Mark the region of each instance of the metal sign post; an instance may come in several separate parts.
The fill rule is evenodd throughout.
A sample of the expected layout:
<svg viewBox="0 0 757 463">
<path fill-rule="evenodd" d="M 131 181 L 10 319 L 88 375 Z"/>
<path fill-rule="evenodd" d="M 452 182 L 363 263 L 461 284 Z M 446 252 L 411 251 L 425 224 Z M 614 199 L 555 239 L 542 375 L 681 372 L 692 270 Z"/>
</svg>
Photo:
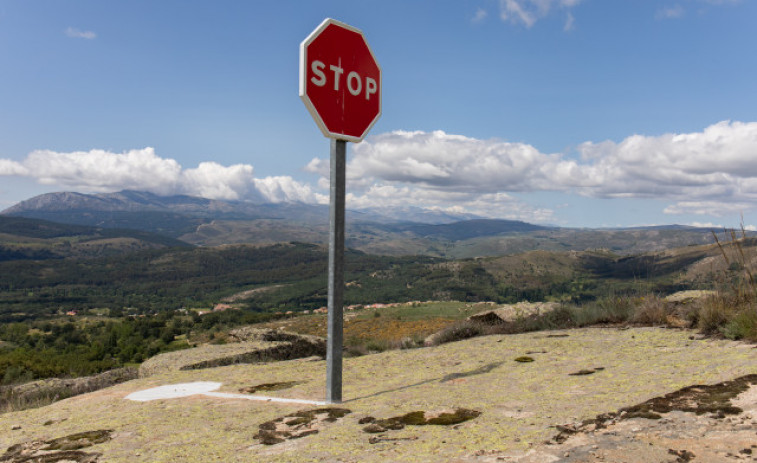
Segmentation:
<svg viewBox="0 0 757 463">
<path fill-rule="evenodd" d="M 328 285 L 328 328 L 327 351 L 327 394 L 326 401 L 333 404 L 342 403 L 342 370 L 343 348 L 343 310 L 344 276 L 345 194 L 345 173 L 346 141 L 332 139 L 330 153 L 330 215 Z"/>
<path fill-rule="evenodd" d="M 332 19 L 327 18 L 300 44 L 300 66 L 299 95 L 324 135 L 331 138 L 330 160 L 330 215 L 328 293 L 327 389 L 327 403 L 341 403 L 342 397 L 344 261 L 345 199 L 345 175 L 346 141 L 359 143 L 381 115 L 381 70 L 361 31 L 353 27 Z"/>
</svg>

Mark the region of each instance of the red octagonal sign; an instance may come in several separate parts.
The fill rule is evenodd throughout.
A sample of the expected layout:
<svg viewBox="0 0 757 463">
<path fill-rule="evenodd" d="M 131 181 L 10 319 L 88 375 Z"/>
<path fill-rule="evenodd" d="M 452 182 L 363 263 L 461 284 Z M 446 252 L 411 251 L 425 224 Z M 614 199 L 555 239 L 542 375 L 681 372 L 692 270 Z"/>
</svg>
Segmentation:
<svg viewBox="0 0 757 463">
<path fill-rule="evenodd" d="M 323 21 L 300 45 L 300 69 L 299 94 L 308 109 L 323 133 L 327 137 L 354 142 L 360 142 L 381 115 L 381 70 L 361 31 L 353 27 L 329 18 Z"/>
</svg>

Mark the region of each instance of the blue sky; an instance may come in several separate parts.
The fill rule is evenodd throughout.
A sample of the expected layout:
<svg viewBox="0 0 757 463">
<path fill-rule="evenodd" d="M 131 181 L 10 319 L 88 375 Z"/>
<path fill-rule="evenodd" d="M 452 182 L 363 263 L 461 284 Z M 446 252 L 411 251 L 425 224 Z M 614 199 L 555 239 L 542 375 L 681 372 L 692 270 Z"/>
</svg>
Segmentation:
<svg viewBox="0 0 757 463">
<path fill-rule="evenodd" d="M 637 0 L 281 1 L 78 1 L 0 0 L 0 209 L 37 194 L 54 191 L 109 192 L 124 188 L 256 201 L 327 201 L 328 140 L 323 137 L 297 95 L 299 43 L 327 16 L 362 29 L 383 69 L 383 114 L 365 141 L 348 146 L 348 207 L 399 207 L 408 205 L 568 226 L 620 226 L 679 223 L 735 226 L 743 213 L 746 225 L 757 222 L 757 2 L 745 0 Z"/>
</svg>

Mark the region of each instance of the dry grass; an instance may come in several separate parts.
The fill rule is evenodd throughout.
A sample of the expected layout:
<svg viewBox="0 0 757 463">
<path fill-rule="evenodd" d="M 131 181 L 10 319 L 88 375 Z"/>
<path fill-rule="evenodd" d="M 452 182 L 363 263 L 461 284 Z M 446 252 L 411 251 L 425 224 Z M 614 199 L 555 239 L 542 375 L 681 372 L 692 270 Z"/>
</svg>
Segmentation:
<svg viewBox="0 0 757 463">
<path fill-rule="evenodd" d="M 754 274 L 757 260 L 754 255 L 754 238 L 748 238 L 742 221 L 740 235 L 736 230 L 725 231 L 726 239 L 722 241 L 713 233 L 715 240 L 727 269 L 721 276 L 719 283 L 720 289 L 715 295 L 708 298 L 700 313 L 698 321 L 700 329 L 707 333 L 718 333 L 732 339 L 743 339 L 751 341 L 757 341 L 757 285 Z"/>
</svg>

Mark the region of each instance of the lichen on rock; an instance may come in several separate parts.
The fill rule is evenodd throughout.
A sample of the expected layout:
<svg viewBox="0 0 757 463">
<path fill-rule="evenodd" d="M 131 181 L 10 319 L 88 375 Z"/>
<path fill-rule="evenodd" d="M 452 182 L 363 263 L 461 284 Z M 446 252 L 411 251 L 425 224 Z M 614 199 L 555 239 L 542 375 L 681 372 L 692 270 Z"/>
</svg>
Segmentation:
<svg viewBox="0 0 757 463">
<path fill-rule="evenodd" d="M 324 423 L 333 423 L 351 413 L 350 409 L 336 408 L 322 408 L 311 410 L 299 411 L 295 413 L 263 423 L 259 425 L 259 432 L 253 437 L 265 445 L 273 445 L 284 442 L 287 440 L 300 438 L 317 433 Z"/>
<path fill-rule="evenodd" d="M 367 433 L 379 433 L 391 430 L 398 430 L 402 429 L 407 425 L 419 426 L 432 425 L 437 425 L 446 426 L 458 424 L 475 418 L 480 416 L 481 412 L 463 408 L 458 408 L 454 410 L 443 410 L 434 412 L 414 411 L 400 416 L 377 420 L 372 417 L 367 417 L 360 420 L 361 424 L 369 421 L 365 418 L 371 418 L 370 424 L 362 429 Z"/>
<path fill-rule="evenodd" d="M 96 430 L 78 433 L 46 441 L 32 441 L 14 445 L 8 448 L 6 452 L 0 458 L 0 462 L 15 463 L 45 463 L 62 462 L 93 463 L 97 462 L 101 454 L 83 452 L 79 449 L 110 441 L 113 430 Z"/>
</svg>

